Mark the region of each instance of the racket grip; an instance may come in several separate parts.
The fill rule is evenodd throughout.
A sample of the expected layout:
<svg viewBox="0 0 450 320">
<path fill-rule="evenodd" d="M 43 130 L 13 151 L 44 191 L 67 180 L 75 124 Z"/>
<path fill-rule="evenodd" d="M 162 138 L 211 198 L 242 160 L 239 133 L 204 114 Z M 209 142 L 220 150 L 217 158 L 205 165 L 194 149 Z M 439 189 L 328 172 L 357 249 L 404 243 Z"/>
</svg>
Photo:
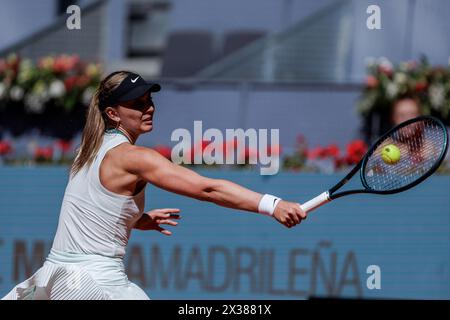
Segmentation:
<svg viewBox="0 0 450 320">
<path fill-rule="evenodd" d="M 322 205 L 331 201 L 328 190 L 326 191 L 314 198 L 300 205 L 303 211 L 307 213 L 321 206 Z"/>
</svg>

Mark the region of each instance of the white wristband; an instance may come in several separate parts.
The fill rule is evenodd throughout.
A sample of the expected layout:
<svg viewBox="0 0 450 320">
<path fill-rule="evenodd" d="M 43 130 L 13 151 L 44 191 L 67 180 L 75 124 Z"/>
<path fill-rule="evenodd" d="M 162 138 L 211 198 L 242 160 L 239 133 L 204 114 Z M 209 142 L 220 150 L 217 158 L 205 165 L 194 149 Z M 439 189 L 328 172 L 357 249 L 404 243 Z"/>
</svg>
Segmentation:
<svg viewBox="0 0 450 320">
<path fill-rule="evenodd" d="M 274 196 L 273 195 L 265 194 L 261 199 L 258 206 L 258 212 L 265 215 L 269 216 L 273 216 L 273 213 L 277 205 L 282 199 Z"/>
</svg>

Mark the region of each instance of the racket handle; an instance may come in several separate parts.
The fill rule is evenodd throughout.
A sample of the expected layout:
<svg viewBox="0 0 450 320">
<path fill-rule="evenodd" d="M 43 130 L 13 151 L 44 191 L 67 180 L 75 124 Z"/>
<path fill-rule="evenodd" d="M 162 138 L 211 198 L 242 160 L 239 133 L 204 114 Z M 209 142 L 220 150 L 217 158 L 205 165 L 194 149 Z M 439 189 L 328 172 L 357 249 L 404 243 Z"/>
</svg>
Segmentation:
<svg viewBox="0 0 450 320">
<path fill-rule="evenodd" d="M 300 205 L 303 211 L 307 213 L 321 206 L 322 205 L 331 201 L 329 194 L 329 191 L 326 191 L 314 198 Z"/>
</svg>

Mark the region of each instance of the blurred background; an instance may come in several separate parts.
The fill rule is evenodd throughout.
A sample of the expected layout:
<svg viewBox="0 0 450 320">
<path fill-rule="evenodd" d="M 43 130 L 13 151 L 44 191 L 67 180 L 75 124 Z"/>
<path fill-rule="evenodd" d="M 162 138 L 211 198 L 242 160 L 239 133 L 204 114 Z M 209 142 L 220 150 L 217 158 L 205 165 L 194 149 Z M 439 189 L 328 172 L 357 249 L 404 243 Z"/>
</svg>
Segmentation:
<svg viewBox="0 0 450 320">
<path fill-rule="evenodd" d="M 227 178 L 258 190 L 301 201 L 322 192 L 359 160 L 373 140 L 397 123 L 422 114 L 432 114 L 450 125 L 450 21 L 450 3 L 446 0 L 226 0 L 91 0 L 69 1 L 64 0 L 12 1 L 0 0 L 0 191 L 0 296 L 39 267 L 50 247 L 67 178 L 67 171 L 80 140 L 86 108 L 101 78 L 110 72 L 122 69 L 138 72 L 149 81 L 160 82 L 164 90 L 154 95 L 156 109 L 154 131 L 138 139 L 138 144 L 153 147 L 169 159 L 172 146 L 171 133 L 179 127 L 193 131 L 194 120 L 203 120 L 203 128 L 281 129 L 279 145 L 270 148 L 281 156 L 282 171 L 274 177 L 261 177 L 253 164 L 228 167 L 197 165 L 192 168 L 212 177 Z M 195 298 L 294 299 L 316 296 L 410 298 L 450 298 L 450 235 L 449 164 L 446 160 L 437 175 L 411 192 L 383 199 L 367 196 L 346 199 L 324 208 L 299 229 L 286 231 L 259 217 L 241 215 L 148 188 L 148 208 L 179 206 L 189 212 L 175 236 L 168 240 L 154 235 L 134 233 L 127 257 L 130 279 L 143 287 L 152 298 L 175 299 Z M 368 265 L 379 265 L 382 272 L 382 288 L 370 290 L 366 284 Z M 75 3 L 81 10 L 80 29 L 69 29 L 67 8 Z M 367 22 L 374 13 L 367 9 L 371 4 L 379 7 L 381 29 L 368 29 Z M 246 148 L 244 157 L 253 152 Z"/>
</svg>

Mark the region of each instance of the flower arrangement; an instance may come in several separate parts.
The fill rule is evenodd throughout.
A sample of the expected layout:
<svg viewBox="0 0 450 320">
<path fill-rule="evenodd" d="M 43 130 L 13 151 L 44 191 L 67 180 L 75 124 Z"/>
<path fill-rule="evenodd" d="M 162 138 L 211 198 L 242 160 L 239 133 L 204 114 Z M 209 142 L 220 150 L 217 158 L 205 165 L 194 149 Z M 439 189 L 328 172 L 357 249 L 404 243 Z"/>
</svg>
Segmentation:
<svg viewBox="0 0 450 320">
<path fill-rule="evenodd" d="M 78 105 L 87 105 L 91 98 L 95 89 L 100 82 L 101 72 L 101 68 L 99 64 L 81 62 L 78 56 L 74 55 L 47 56 L 40 59 L 35 63 L 29 59 L 23 59 L 16 54 L 11 54 L 5 59 L 0 59 L 0 108 L 5 108 L 9 103 L 14 102 L 23 104 L 26 112 L 33 114 L 40 114 L 52 103 L 59 108 L 63 108 L 68 112 L 72 110 Z"/>
<path fill-rule="evenodd" d="M 14 150 L 13 149 L 11 142 L 7 140 L 0 140 L 0 164 L 1 164 L 9 160 Z"/>
<path fill-rule="evenodd" d="M 21 138 L 17 140 L 9 139 L 0 140 L 0 164 L 17 165 L 44 164 L 69 164 L 73 162 L 75 152 L 72 141 L 59 139 L 51 139 L 43 143 L 39 143 L 33 138 L 27 137 L 26 139 Z M 24 145 L 23 140 L 27 140 Z"/>
<path fill-rule="evenodd" d="M 347 171 L 351 167 L 358 163 L 367 151 L 367 144 L 359 138 L 348 143 L 344 149 L 339 148 L 336 144 L 331 144 L 324 146 L 319 146 L 309 149 L 306 140 L 301 134 L 297 138 L 297 145 L 293 154 L 285 155 L 282 159 L 282 170 L 300 172 L 308 172 L 323 173 L 327 174 Z M 26 145 L 21 147 L 27 150 L 20 150 L 21 141 L 7 138 L 0 141 L 0 165 L 72 165 L 75 156 L 76 144 L 73 140 L 56 139 L 37 142 L 33 139 L 26 139 Z M 229 169 L 238 169 L 253 168 L 249 164 L 250 157 L 254 151 L 257 157 L 257 152 L 246 147 L 240 153 L 237 144 L 232 142 L 224 142 L 222 151 L 226 152 L 227 148 L 235 148 L 234 153 L 239 159 L 246 161 L 240 165 L 208 165 L 204 162 L 200 165 L 203 168 L 210 168 L 219 169 L 227 167 Z M 156 151 L 169 160 L 171 160 L 172 147 L 165 145 L 157 145 L 152 147 Z M 448 157 L 437 171 L 441 174 L 450 174 L 450 159 Z M 202 148 L 188 150 L 193 161 L 194 152 L 203 152 L 207 146 L 211 143 L 209 140 L 201 142 Z M 269 147 L 268 152 L 281 155 L 281 149 L 277 146 Z M 195 164 L 193 168 L 198 168 L 199 166 Z"/>
<path fill-rule="evenodd" d="M 10 154 L 13 150 L 10 142 L 5 140 L 6 141 L 1 140 L 3 141 L 0 141 L 0 156 L 4 156 Z"/>
<path fill-rule="evenodd" d="M 320 172 L 331 173 L 345 169 L 358 163 L 368 150 L 367 144 L 363 141 L 359 139 L 354 140 L 347 144 L 344 154 L 336 144 L 330 144 L 326 146 L 316 146 L 315 148 L 309 149 L 305 138 L 300 134 L 297 139 L 296 151 L 291 155 L 285 157 L 283 164 L 284 169 L 296 171 Z"/>
<path fill-rule="evenodd" d="M 367 65 L 368 74 L 362 96 L 358 104 L 358 110 L 363 116 L 367 116 L 372 113 L 383 115 L 389 114 L 390 108 L 394 102 L 405 96 L 416 98 L 419 102 L 423 114 L 437 116 L 444 120 L 448 121 L 450 114 L 450 67 L 430 66 L 425 56 L 418 62 L 413 61 L 403 62 L 395 66 L 386 58 L 383 57 L 379 59 L 368 58 Z"/>
<path fill-rule="evenodd" d="M 229 141 L 224 141 L 216 151 L 220 153 L 216 156 L 224 161 L 226 165 L 226 160 L 229 156 L 233 159 L 233 163 L 237 163 L 237 167 L 246 167 L 259 161 L 259 151 L 245 145 L 241 145 L 241 142 L 236 138 Z M 210 165 L 206 163 L 213 163 L 215 159 L 210 159 L 208 158 L 212 150 L 216 148 L 211 145 L 213 141 L 203 140 L 198 142 L 196 147 L 191 147 L 187 152 L 187 158 L 190 159 L 191 164 L 194 164 L 196 158 L 201 159 L 202 165 Z M 272 146 L 268 146 L 264 153 L 271 156 L 281 154 L 281 148 L 277 145 Z"/>
<path fill-rule="evenodd" d="M 37 147 L 35 150 L 34 156 L 34 160 L 39 163 L 47 162 L 51 162 L 53 158 L 53 148 L 50 146 L 46 147 Z"/>
</svg>

